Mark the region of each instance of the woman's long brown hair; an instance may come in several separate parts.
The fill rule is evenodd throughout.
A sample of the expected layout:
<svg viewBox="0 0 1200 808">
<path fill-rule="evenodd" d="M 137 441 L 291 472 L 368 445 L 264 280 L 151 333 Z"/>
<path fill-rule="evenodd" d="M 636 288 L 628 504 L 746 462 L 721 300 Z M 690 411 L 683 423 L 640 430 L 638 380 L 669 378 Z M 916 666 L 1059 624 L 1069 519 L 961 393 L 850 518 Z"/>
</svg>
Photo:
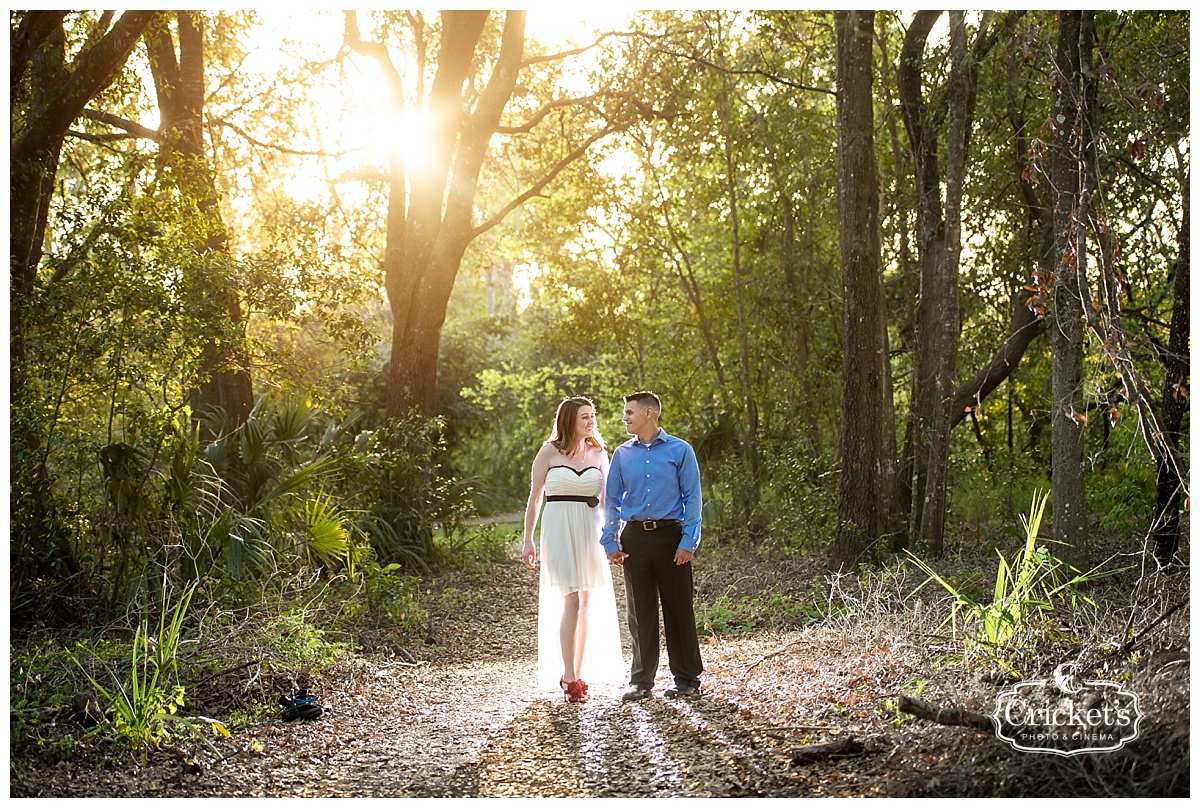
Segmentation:
<svg viewBox="0 0 1200 808">
<path fill-rule="evenodd" d="M 583 406 L 591 407 L 595 412 L 595 407 L 592 401 L 584 397 L 573 396 L 565 399 L 560 403 L 557 409 L 554 426 L 549 442 L 561 452 L 569 456 L 573 453 L 578 444 L 575 427 L 578 412 Z M 597 428 L 593 430 L 593 435 L 587 438 L 586 443 L 592 447 L 604 449 L 605 444 Z"/>
</svg>

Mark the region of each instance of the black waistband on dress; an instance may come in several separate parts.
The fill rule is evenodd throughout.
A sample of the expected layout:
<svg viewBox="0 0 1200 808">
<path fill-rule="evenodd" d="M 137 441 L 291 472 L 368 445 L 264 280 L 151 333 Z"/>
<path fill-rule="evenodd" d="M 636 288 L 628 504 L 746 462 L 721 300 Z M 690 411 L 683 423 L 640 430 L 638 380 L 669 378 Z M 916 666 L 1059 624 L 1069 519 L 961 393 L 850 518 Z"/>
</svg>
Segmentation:
<svg viewBox="0 0 1200 808">
<path fill-rule="evenodd" d="M 563 495 L 546 495 L 546 502 L 565 501 L 586 503 L 590 507 L 596 507 L 599 501 L 598 497 L 575 496 Z"/>
</svg>

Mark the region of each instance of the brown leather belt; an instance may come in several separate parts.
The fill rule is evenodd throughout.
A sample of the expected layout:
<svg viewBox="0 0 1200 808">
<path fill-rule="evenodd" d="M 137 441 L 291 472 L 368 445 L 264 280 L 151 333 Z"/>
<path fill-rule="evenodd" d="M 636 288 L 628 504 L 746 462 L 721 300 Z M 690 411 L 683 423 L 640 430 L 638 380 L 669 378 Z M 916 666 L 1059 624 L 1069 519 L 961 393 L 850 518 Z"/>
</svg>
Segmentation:
<svg viewBox="0 0 1200 808">
<path fill-rule="evenodd" d="M 660 519 L 658 520 L 635 520 L 627 522 L 627 525 L 637 526 L 646 531 L 652 531 L 660 528 L 675 527 L 681 527 L 682 523 L 678 520 L 674 519 Z"/>
</svg>

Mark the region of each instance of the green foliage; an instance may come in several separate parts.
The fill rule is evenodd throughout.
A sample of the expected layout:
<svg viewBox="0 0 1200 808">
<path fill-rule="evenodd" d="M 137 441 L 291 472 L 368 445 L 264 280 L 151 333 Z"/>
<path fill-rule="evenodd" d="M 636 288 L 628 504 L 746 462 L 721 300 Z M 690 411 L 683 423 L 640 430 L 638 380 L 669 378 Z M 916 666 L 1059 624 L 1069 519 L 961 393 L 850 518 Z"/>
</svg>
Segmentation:
<svg viewBox="0 0 1200 808">
<path fill-rule="evenodd" d="M 350 651 L 348 643 L 326 639 L 326 630 L 314 624 L 313 615 L 307 607 L 301 606 L 284 610 L 272 619 L 267 628 L 268 644 L 264 649 L 270 657 L 289 669 L 321 668 L 328 666 Z"/>
<path fill-rule="evenodd" d="M 352 535 L 362 538 L 361 545 L 369 545 L 380 564 L 398 563 L 410 567 L 425 568 L 439 560 L 434 538 L 435 529 L 439 527 L 447 534 L 458 534 L 474 514 L 469 481 L 457 479 L 447 472 L 442 463 L 445 446 L 442 420 L 413 417 L 357 434 L 352 444 L 338 445 L 332 452 L 332 461 L 341 481 L 342 508 L 353 517 Z"/>
<path fill-rule="evenodd" d="M 820 553 L 829 546 L 836 524 L 836 509 L 829 506 L 837 497 L 837 476 L 831 458 L 814 455 L 803 447 L 790 442 L 765 455 L 763 476 L 765 480 L 762 507 L 768 520 L 764 538 L 789 553 L 804 554 Z"/>
<path fill-rule="evenodd" d="M 180 684 L 176 657 L 183 638 L 184 622 L 197 585 L 193 583 L 185 587 L 178 601 L 170 607 L 164 596 L 156 633 L 152 636 L 150 623 L 146 619 L 137 627 L 129 651 L 129 669 L 123 678 L 111 670 L 107 686 L 89 673 L 74 655 L 69 654 L 85 674 L 99 696 L 107 702 L 106 712 L 113 716 L 112 730 L 117 738 L 136 750 L 171 739 L 179 727 L 188 735 L 197 734 L 200 722 L 177 715 L 177 711 L 184 705 L 184 687 Z M 207 721 L 214 733 L 230 735 L 219 722 Z"/>
<path fill-rule="evenodd" d="M 1057 610 L 1073 611 L 1079 603 L 1092 603 L 1082 592 L 1082 586 L 1095 578 L 1113 573 L 1100 571 L 1101 565 L 1085 573 L 1078 572 L 1051 555 L 1046 546 L 1038 544 L 1038 532 L 1049 495 L 1035 495 L 1025 527 L 1024 543 L 1010 563 L 998 550 L 999 564 L 990 599 L 973 600 L 966 586 L 958 587 L 935 571 L 930 565 L 909 553 L 910 560 L 929 577 L 912 592 L 913 596 L 932 580 L 952 596 L 951 612 L 947 620 L 957 627 L 961 618 L 967 659 L 989 659 L 1015 675 L 1020 675 L 1022 670 L 1037 653 L 1039 643 L 1048 639 L 1057 639 L 1051 618 Z"/>
<path fill-rule="evenodd" d="M 467 569 L 483 568 L 512 559 L 517 553 L 523 537 L 523 526 L 518 524 L 506 524 L 492 522 L 476 525 L 464 525 L 455 533 L 438 536 L 439 558 L 446 564 Z"/>
<path fill-rule="evenodd" d="M 1097 528 L 1101 535 L 1115 537 L 1123 546 L 1130 547 L 1143 536 L 1154 518 L 1157 493 L 1157 476 L 1155 467 L 1145 456 L 1145 451 L 1136 459 L 1119 459 L 1098 469 L 1094 482 L 1088 482 L 1088 512 L 1097 515 Z"/>
<path fill-rule="evenodd" d="M 916 716 L 903 712 L 899 708 L 900 699 L 887 699 L 884 703 L 883 714 L 889 717 L 893 727 L 899 729 L 904 722 L 916 720 Z M 927 682 L 917 678 L 903 687 L 904 694 L 914 699 L 920 699 L 924 692 Z"/>
<path fill-rule="evenodd" d="M 344 566 L 349 576 L 353 577 L 355 568 L 354 549 L 351 545 L 347 528 L 347 518 L 332 503 L 329 496 L 304 501 L 298 516 L 303 525 L 304 533 L 303 544 L 310 562 L 319 562 L 329 567 Z"/>
<path fill-rule="evenodd" d="M 742 596 L 737 602 L 727 595 L 722 595 L 709 604 L 700 606 L 697 616 L 697 629 L 714 634 L 728 634 L 747 633 L 763 627 L 796 627 L 820 620 L 823 616 L 820 608 L 796 599 L 789 595 L 776 592 L 765 598 Z"/>
<path fill-rule="evenodd" d="M 414 576 L 405 574 L 401 565 L 393 563 L 382 566 L 372 559 L 359 567 L 359 583 L 361 596 L 348 597 L 342 610 L 345 616 L 352 619 L 366 616 L 374 628 L 389 627 L 395 634 L 409 634 L 425 624 L 428 617 L 427 611 L 418 598 L 420 579 Z"/>
<path fill-rule="evenodd" d="M 463 473 L 486 483 L 483 493 L 495 507 L 510 508 L 524 504 L 529 489 L 529 469 L 541 443 L 549 438 L 557 405 L 568 395 L 584 395 L 596 402 L 598 430 L 611 449 L 627 437 L 620 420 L 624 393 L 629 392 L 626 376 L 613 357 L 602 354 L 585 365 L 574 366 L 560 361 L 526 368 L 509 363 L 479 372 L 473 385 L 461 391 L 463 407 L 471 407 L 474 426 L 459 435 L 449 461 Z"/>
</svg>

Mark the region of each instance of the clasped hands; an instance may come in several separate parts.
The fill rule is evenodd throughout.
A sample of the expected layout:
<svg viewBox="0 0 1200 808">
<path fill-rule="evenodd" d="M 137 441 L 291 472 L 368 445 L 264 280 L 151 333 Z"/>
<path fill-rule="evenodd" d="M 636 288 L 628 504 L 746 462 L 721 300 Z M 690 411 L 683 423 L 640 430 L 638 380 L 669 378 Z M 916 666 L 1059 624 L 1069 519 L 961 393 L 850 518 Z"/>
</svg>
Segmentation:
<svg viewBox="0 0 1200 808">
<path fill-rule="evenodd" d="M 677 548 L 675 552 L 674 561 L 675 565 L 682 565 L 690 562 L 695 554 L 681 548 Z M 607 555 L 607 557 L 611 566 L 623 566 L 625 559 L 629 557 L 625 551 L 619 550 Z"/>
</svg>

